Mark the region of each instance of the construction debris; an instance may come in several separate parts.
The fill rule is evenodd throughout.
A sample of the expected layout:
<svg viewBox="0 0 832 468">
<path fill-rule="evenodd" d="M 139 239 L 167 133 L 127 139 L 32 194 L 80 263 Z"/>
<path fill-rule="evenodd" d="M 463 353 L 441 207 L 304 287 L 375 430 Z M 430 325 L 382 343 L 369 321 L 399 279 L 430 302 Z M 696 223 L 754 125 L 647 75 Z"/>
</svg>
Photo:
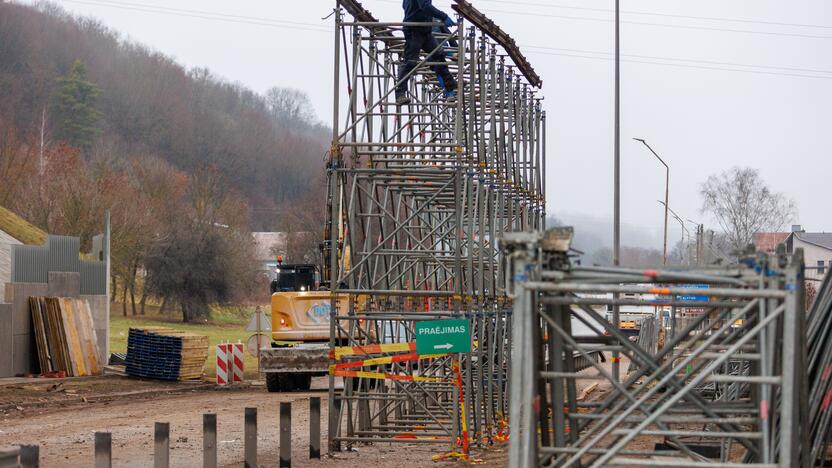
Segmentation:
<svg viewBox="0 0 832 468">
<path fill-rule="evenodd" d="M 207 336 L 181 332 L 165 327 L 152 327 L 148 328 L 133 328 L 129 329 L 126 362 L 126 371 L 129 376 L 167 380 L 192 380 L 201 378 L 208 353 L 209 341 Z"/>
<path fill-rule="evenodd" d="M 84 299 L 55 297 L 30 297 L 29 302 L 41 374 L 64 371 L 67 376 L 77 376 L 96 375 L 101 372 L 96 332 L 93 326 L 92 316 L 88 302 Z"/>
</svg>

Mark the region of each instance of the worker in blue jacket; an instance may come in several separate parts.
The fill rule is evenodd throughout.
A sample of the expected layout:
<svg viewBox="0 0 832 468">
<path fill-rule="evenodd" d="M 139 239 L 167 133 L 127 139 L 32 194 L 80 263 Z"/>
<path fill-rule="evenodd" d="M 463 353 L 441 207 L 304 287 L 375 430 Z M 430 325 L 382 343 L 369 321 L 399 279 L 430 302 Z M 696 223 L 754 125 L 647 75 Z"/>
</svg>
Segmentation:
<svg viewBox="0 0 832 468">
<path fill-rule="evenodd" d="M 439 46 L 433 34 L 432 26 L 416 27 L 406 25 L 403 29 L 405 39 L 404 64 L 400 67 L 398 80 L 399 84 L 396 90 L 395 95 L 397 105 L 405 105 L 411 102 L 407 92 L 408 80 L 404 79 L 419 63 L 419 54 L 420 50 L 430 53 Z M 403 0 L 404 17 L 403 22 L 430 23 L 436 18 L 444 22 L 445 26 L 449 28 L 455 25 L 454 21 L 445 13 L 433 6 L 430 0 Z M 455 97 L 457 84 L 446 65 L 437 65 L 432 68 L 437 75 L 440 84 L 444 86 L 446 98 L 451 99 Z M 432 62 L 445 62 L 445 53 L 441 49 L 427 59 Z"/>
</svg>

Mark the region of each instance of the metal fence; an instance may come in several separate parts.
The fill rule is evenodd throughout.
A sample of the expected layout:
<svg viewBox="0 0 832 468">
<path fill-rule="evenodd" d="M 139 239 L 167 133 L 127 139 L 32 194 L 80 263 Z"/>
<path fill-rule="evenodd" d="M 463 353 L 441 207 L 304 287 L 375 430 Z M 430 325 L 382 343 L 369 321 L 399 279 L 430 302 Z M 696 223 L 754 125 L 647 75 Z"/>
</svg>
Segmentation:
<svg viewBox="0 0 832 468">
<path fill-rule="evenodd" d="M 11 281 L 17 283 L 48 283 L 48 272 L 75 272 L 80 274 L 81 295 L 107 295 L 107 278 L 106 261 L 80 260 L 80 241 L 79 237 L 49 235 L 46 244 L 41 246 L 13 245 L 11 253 L 12 262 L 11 275 Z"/>
</svg>

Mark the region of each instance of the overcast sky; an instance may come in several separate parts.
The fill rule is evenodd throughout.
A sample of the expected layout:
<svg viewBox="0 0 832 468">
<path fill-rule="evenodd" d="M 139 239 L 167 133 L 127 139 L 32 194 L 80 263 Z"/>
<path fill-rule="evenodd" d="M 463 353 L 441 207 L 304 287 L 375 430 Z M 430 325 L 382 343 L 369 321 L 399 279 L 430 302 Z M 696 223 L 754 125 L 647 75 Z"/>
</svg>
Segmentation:
<svg viewBox="0 0 832 468">
<path fill-rule="evenodd" d="M 644 147 L 632 141 L 633 137 L 645 138 L 671 166 L 670 206 L 685 218 L 712 224 L 700 211 L 699 184 L 709 176 L 732 166 L 755 166 L 772 188 L 793 198 L 799 207 L 799 220 L 808 231 L 832 231 L 832 179 L 830 111 L 832 104 L 832 4 L 829 0 L 623 0 L 621 33 L 622 69 L 622 222 L 647 233 L 647 242 L 659 249 L 664 209 L 655 201 L 664 195 L 664 169 Z M 514 37 L 543 79 L 548 124 L 548 201 L 550 213 L 565 219 L 584 217 L 612 218 L 613 106 L 613 0 L 471 0 L 474 4 Z M 335 0 L 238 0 L 233 2 L 212 0 L 57 0 L 67 11 L 96 17 L 122 34 L 174 57 L 188 67 L 207 67 L 219 75 L 262 92 L 272 86 L 292 87 L 307 91 L 321 120 L 331 125 L 332 19 L 321 20 L 331 12 Z M 400 20 L 400 0 L 362 0 L 363 4 L 381 20 Z M 434 4 L 450 12 L 450 0 L 436 0 Z M 671 241 L 679 236 L 678 222 L 671 225 Z M 146 11 L 148 6 L 169 12 Z M 622 243 L 644 244 L 623 238 Z"/>
</svg>

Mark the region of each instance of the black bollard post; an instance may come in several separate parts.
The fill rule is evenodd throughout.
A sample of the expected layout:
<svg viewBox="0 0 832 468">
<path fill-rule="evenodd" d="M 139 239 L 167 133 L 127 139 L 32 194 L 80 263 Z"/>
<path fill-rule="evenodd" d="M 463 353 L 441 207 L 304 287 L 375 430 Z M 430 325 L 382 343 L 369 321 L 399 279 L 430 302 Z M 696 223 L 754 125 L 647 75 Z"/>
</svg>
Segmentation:
<svg viewBox="0 0 832 468">
<path fill-rule="evenodd" d="M 169 468 L 169 451 L 170 447 L 169 440 L 169 423 L 164 423 L 156 422 L 154 426 L 154 468 Z"/>
<path fill-rule="evenodd" d="M 257 408 L 245 408 L 244 429 L 244 444 L 245 468 L 257 468 Z"/>
<path fill-rule="evenodd" d="M 111 433 L 107 432 L 96 432 L 94 442 L 95 446 L 94 450 L 95 468 L 112 468 L 112 440 Z"/>
<path fill-rule="evenodd" d="M 330 428 L 328 436 L 329 443 L 328 448 L 328 452 L 341 452 L 341 445 L 340 441 L 332 440 L 336 433 L 337 434 L 340 429 L 342 400 L 336 396 L 332 403 L 332 407 L 329 408 L 329 416 L 330 422 L 329 426 Z"/>
<path fill-rule="evenodd" d="M 22 468 L 39 468 L 39 445 L 20 445 L 20 463 Z"/>
<path fill-rule="evenodd" d="M 217 468 L 217 418 L 216 414 L 203 414 L 203 468 Z"/>
<path fill-rule="evenodd" d="M 280 402 L 280 426 L 279 467 L 282 468 L 291 468 L 291 402 Z"/>
<path fill-rule="evenodd" d="M 310 439 L 309 453 L 310 459 L 320 459 L 320 443 L 321 401 L 320 397 L 310 397 L 310 412 L 309 428 L 310 432 L 309 441 Z"/>
</svg>

